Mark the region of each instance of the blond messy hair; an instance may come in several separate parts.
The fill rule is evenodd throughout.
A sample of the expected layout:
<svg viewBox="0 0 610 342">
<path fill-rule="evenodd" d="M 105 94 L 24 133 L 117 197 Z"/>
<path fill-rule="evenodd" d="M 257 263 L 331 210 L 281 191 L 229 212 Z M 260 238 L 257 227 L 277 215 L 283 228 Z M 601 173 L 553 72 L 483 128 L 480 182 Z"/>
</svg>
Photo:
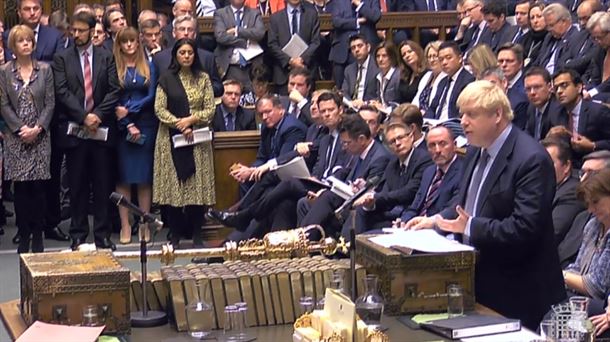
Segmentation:
<svg viewBox="0 0 610 342">
<path fill-rule="evenodd" d="M 513 112 L 507 96 L 500 87 L 486 80 L 481 80 L 468 84 L 463 90 L 458 97 L 457 104 L 460 110 L 467 104 L 471 104 L 484 110 L 489 113 L 496 112 L 499 108 L 507 120 L 512 121 L 513 117 Z"/>
</svg>

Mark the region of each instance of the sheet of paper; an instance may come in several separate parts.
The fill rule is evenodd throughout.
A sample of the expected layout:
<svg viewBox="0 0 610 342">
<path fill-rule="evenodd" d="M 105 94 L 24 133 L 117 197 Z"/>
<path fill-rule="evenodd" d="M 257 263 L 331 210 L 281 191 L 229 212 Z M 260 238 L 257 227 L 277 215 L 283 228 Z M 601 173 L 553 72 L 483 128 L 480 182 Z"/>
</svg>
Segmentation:
<svg viewBox="0 0 610 342">
<path fill-rule="evenodd" d="M 294 177 L 302 178 L 306 178 L 310 177 L 310 174 L 303 157 L 300 156 L 295 158 L 284 164 L 278 165 L 274 168 L 278 177 L 282 180 L 288 180 Z"/>
<path fill-rule="evenodd" d="M 484 336 L 469 338 L 461 339 L 461 341 L 466 342 L 487 342 L 491 341 L 496 342 L 528 342 L 544 340 L 541 336 L 534 333 L 526 329 L 522 328 L 520 331 L 500 334 L 496 334 L 489 336 Z"/>
<path fill-rule="evenodd" d="M 71 326 L 51 324 L 38 321 L 36 321 L 18 338 L 16 342 L 39 342 L 43 341 L 48 342 L 95 342 L 102 332 L 105 326 L 97 327 L 89 327 Z"/>
<path fill-rule="evenodd" d="M 282 48 L 282 51 L 292 58 L 299 57 L 305 52 L 308 46 L 302 38 L 297 34 L 293 34 L 291 38 L 287 44 Z"/>
<path fill-rule="evenodd" d="M 419 251 L 431 253 L 456 252 L 459 251 L 471 251 L 475 249 L 470 246 L 462 244 L 456 241 L 450 240 L 442 236 L 432 229 L 426 229 L 414 231 L 410 230 L 375 236 L 368 239 L 372 242 L 387 248 L 394 246 L 404 247 Z"/>
<path fill-rule="evenodd" d="M 249 41 L 248 44 L 247 48 L 237 48 L 236 50 L 243 56 L 246 61 L 249 61 L 261 54 L 263 53 L 263 49 L 261 47 L 258 43 Z"/>
<path fill-rule="evenodd" d="M 212 140 L 212 133 L 207 126 L 206 128 L 201 128 L 193 131 L 193 141 L 189 142 L 185 139 L 183 134 L 177 134 L 171 137 L 175 148 L 193 145 L 204 142 Z"/>
</svg>

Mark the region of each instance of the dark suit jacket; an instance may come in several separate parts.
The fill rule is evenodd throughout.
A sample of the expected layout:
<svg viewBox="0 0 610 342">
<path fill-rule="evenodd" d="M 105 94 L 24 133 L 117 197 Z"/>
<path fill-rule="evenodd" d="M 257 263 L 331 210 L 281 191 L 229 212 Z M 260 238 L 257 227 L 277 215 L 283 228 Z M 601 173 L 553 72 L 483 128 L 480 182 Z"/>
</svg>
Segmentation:
<svg viewBox="0 0 610 342">
<path fill-rule="evenodd" d="M 61 32 L 52 27 L 41 25 L 39 27 L 38 38 L 36 42 L 36 48 L 33 55 L 36 60 L 52 63 L 55 54 L 64 50 L 64 41 Z M 4 47 L 5 61 L 13 60 L 13 52 L 8 47 L 8 40 L 9 30 L 7 29 L 4 33 Z"/>
<path fill-rule="evenodd" d="M 554 175 L 552 162 L 548 154 L 540 144 L 518 128 L 513 127 L 495 159 L 479 191 L 477 216 L 471 218 L 470 233 L 470 244 L 479 251 L 475 272 L 475 294 L 478 302 L 508 317 L 520 319 L 523 325 L 531 329 L 535 329 L 551 305 L 559 302 L 565 298 L 565 290 L 553 236 L 552 217 L 552 203 L 555 192 L 555 178 L 541 175 Z M 467 154 L 464 161 L 464 177 L 456 205 L 464 206 L 469 185 L 480 154 L 480 148 L 473 148 Z M 442 212 L 444 218 L 457 218 L 454 204 Z M 511 293 L 511 296 L 502 296 L 497 293 Z"/>
<path fill-rule="evenodd" d="M 603 105 L 587 100 L 582 100 L 578 122 L 578 126 L 577 130 L 579 134 L 588 138 L 596 144 L 596 150 L 610 150 L 610 126 L 606 123 L 610 122 L 610 109 Z M 551 125 L 553 126 L 562 125 L 566 127 L 568 126 L 568 116 L 566 111 L 561 112 L 551 113 Z"/>
<path fill-rule="evenodd" d="M 413 202 L 422 179 L 423 172 L 432 162 L 429 154 L 425 147 L 421 148 L 414 148 L 414 149 L 404 174 L 400 175 L 401 162 L 395 157 L 388 165 L 384 174 L 383 184 L 380 191 L 374 194 L 376 211 L 382 211 L 389 210 L 398 205 L 407 206 Z M 425 146 L 424 142 L 419 146 Z"/>
<path fill-rule="evenodd" d="M 522 74 L 519 79 L 515 83 L 513 87 L 509 88 L 507 94 L 509 101 L 510 101 L 514 116 L 513 120 L 513 124 L 523 130 L 525 128 L 527 121 L 527 111 L 529 103 L 525 90 L 524 85 L 524 77 Z"/>
<path fill-rule="evenodd" d="M 553 44 L 557 41 L 557 51 L 555 57 L 555 71 L 561 66 L 565 65 L 578 56 L 578 50 L 581 46 L 579 31 L 575 27 L 571 27 L 561 39 L 557 40 L 549 33 L 545 38 L 537 58 L 533 65 L 544 67 L 548 64 L 553 53 Z"/>
<path fill-rule="evenodd" d="M 511 42 L 515 34 L 518 30 L 518 27 L 510 25 L 509 23 L 505 22 L 503 26 L 495 33 L 490 32 L 490 46 L 494 52 L 498 51 L 499 47 L 508 42 Z"/>
<path fill-rule="evenodd" d="M 450 118 L 459 117 L 459 111 L 457 107 L 457 99 L 462 90 L 471 82 L 476 81 L 473 75 L 465 69 L 462 69 L 457 76 L 452 91 L 452 93 L 447 96 L 448 108 L 448 117 Z M 449 79 L 446 75 L 439 83 L 436 94 L 428 110 L 424 115 L 426 118 L 439 119 L 436 115 L 437 108 L 440 104 L 443 93 Z"/>
<path fill-rule="evenodd" d="M 569 178 L 558 186 L 556 192 L 553 202 L 553 222 L 555 234 L 555 240 L 558 245 L 562 244 L 571 227 L 575 217 L 581 212 L 585 210 L 584 204 L 576 198 L 576 189 L 579 184 L 578 178 L 574 176 L 570 176 Z"/>
<path fill-rule="evenodd" d="M 311 125 L 312 121 L 311 120 L 311 115 L 310 111 L 311 103 L 310 99 L 308 97 L 308 102 L 300 109 L 300 113 L 298 119 L 300 121 L 307 126 Z M 285 110 L 286 114 L 290 113 L 291 108 L 292 106 L 292 102 L 291 102 L 289 97 L 287 96 L 281 96 L 280 99 L 282 106 Z"/>
<path fill-rule="evenodd" d="M 373 145 L 360 165 L 356 168 L 357 160 L 360 156 L 351 156 L 346 167 L 339 170 L 332 175 L 335 177 L 346 182 L 361 178 L 366 180 L 374 176 L 382 176 L 388 163 L 392 157 L 391 153 L 377 140 L 372 140 L 374 141 Z"/>
<path fill-rule="evenodd" d="M 238 106 L 236 110 L 235 117 L 235 131 L 248 130 L 255 130 L 257 129 L 254 112 L 251 111 L 240 106 Z M 212 124 L 213 130 L 216 132 L 226 131 L 225 122 L 223 112 L 221 107 L 222 103 L 216 106 L 215 113 Z"/>
<path fill-rule="evenodd" d="M 428 5 L 428 0 L 404 0 L 406 1 L 401 1 L 406 7 L 403 11 L 431 11 Z M 452 1 L 442 0 L 436 0 L 436 11 L 455 10 L 455 5 Z"/>
<path fill-rule="evenodd" d="M 292 151 L 296 143 L 304 141 L 307 127 L 294 117 L 288 115 L 284 115 L 283 119 L 279 122 L 277 127 L 269 129 L 264 125 L 261 131 L 261 140 L 255 161 L 252 166 L 259 166 L 274 158 L 276 158 L 285 153 Z"/>
<path fill-rule="evenodd" d="M 234 48 L 247 48 L 248 41 L 261 42 L 265 35 L 265 27 L 259 10 L 243 7 L 242 20 L 242 27 L 238 29 L 238 36 L 227 34 L 227 30 L 236 26 L 235 17 L 230 5 L 214 11 L 214 34 L 217 44 L 214 55 L 222 77 L 226 74 Z"/>
<path fill-rule="evenodd" d="M 539 140 L 544 139 L 552 126 L 551 120 L 551 116 L 553 116 L 553 113 L 562 113 L 560 116 L 565 116 L 565 110 L 553 95 L 552 95 L 542 115 L 541 122 L 541 127 Z M 528 104 L 527 112 L 527 116 L 526 131 L 531 136 L 535 138 L 536 120 L 536 107 L 532 104 Z"/>
<path fill-rule="evenodd" d="M 462 169 L 463 163 L 461 157 L 458 157 L 450 166 L 443 178 L 436 197 L 432 199 L 432 204 L 427 210 L 427 216 L 432 216 L 438 213 L 456 201 L 462 179 Z M 418 216 L 424 207 L 426 198 L 437 170 L 437 166 L 433 164 L 427 167 L 424 171 L 420 185 L 414 200 L 408 208 L 402 213 L 400 217 L 403 222 L 407 222 L 412 218 Z"/>
<path fill-rule="evenodd" d="M 318 157 L 311 173 L 311 175 L 319 179 L 323 179 L 325 170 L 331 165 L 329 175 L 333 173 L 333 169 L 345 166 L 349 160 L 349 156 L 343 148 L 339 137 L 337 137 L 338 140 L 334 145 L 332 157 L 327 164 L 327 158 L 331 135 L 327 134 L 320 139 L 318 153 Z"/>
<path fill-rule="evenodd" d="M 585 210 L 578 214 L 573 221 L 563 240 L 558 244 L 558 253 L 561 267 L 564 269 L 571 263 L 575 261 L 583 239 L 583 231 L 588 221 L 594 216 Z"/>
<path fill-rule="evenodd" d="M 68 121 L 72 121 L 83 125 L 87 112 L 84 107 L 85 97 L 83 74 L 81 67 L 81 61 L 77 48 L 73 47 L 56 54 L 52 65 L 54 77 L 56 101 L 57 125 L 56 137 L 60 146 L 66 148 L 78 146 L 83 140 L 67 134 Z M 104 142 L 100 141 L 95 142 L 102 145 L 113 145 L 115 141 L 116 125 L 115 107 L 119 98 L 120 87 L 114 60 L 112 53 L 103 48 L 93 46 L 92 62 L 92 81 L 94 106 L 91 112 L 95 113 L 102 122 L 100 126 L 109 127 L 108 139 Z"/>
<path fill-rule="evenodd" d="M 304 160 L 307 166 L 310 171 L 312 170 L 317 160 L 318 156 L 321 139 L 327 135 L 328 135 L 328 130 L 326 127 L 313 124 L 307 128 L 304 142 L 311 142 L 309 150 L 310 151 L 309 155 L 305 156 Z M 284 164 L 301 155 L 294 149 L 290 151 L 279 156 L 276 160 L 278 164 Z"/>
<path fill-rule="evenodd" d="M 332 16 L 332 21 L 334 30 L 330 53 L 329 60 L 336 63 L 342 64 L 348 62 L 349 46 L 349 37 L 359 32 L 364 35 L 372 46 L 376 46 L 380 41 L 376 31 L 376 24 L 381 17 L 379 0 L 365 1 L 357 14 L 350 0 L 333 0 L 328 3 L 327 10 Z M 357 24 L 358 17 L 366 18 L 367 22 L 358 29 Z"/>
<path fill-rule="evenodd" d="M 475 44 L 475 32 L 477 32 L 477 26 L 471 25 L 464 33 L 462 39 L 456 41 L 460 47 L 461 51 L 464 53 L 471 49 Z M 478 44 L 484 44 L 491 45 L 491 33 L 488 25 L 485 25 L 484 29 L 479 35 Z"/>
<path fill-rule="evenodd" d="M 376 75 L 380 72 L 376 64 L 374 56 L 370 56 L 365 77 L 365 85 L 362 100 L 367 101 L 372 100 L 377 98 L 377 84 Z M 341 88 L 345 97 L 352 99 L 358 73 L 358 63 L 354 62 L 347 66 L 344 71 L 344 80 Z"/>
<path fill-rule="evenodd" d="M 273 65 L 273 82 L 277 85 L 282 85 L 287 83 L 288 77 L 290 57 L 281 50 L 292 38 L 288 15 L 293 15 L 288 13 L 288 6 L 281 11 L 271 15 L 268 33 L 268 51 L 275 62 Z M 320 44 L 320 37 L 318 13 L 312 4 L 303 1 L 300 10 L 299 31 L 299 35 L 308 46 L 304 53 L 300 56 L 308 69 L 312 70 L 312 63 L 315 61 L 314 56 Z"/>
<path fill-rule="evenodd" d="M 214 55 L 210 52 L 203 49 L 198 49 L 197 51 L 199 59 L 204 71 L 210 76 L 215 97 L 220 97 L 224 92 L 224 87 L 215 62 Z M 164 49 L 153 56 L 153 62 L 158 71 L 158 75 L 169 68 L 172 59 L 171 52 L 173 45 L 172 47 Z"/>
</svg>

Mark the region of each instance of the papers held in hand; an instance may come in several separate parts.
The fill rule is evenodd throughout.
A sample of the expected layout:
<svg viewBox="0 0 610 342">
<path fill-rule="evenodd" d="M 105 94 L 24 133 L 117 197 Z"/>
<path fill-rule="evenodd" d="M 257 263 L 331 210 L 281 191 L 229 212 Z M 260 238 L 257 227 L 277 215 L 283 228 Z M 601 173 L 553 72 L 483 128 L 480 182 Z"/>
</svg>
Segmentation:
<svg viewBox="0 0 610 342">
<path fill-rule="evenodd" d="M 261 47 L 258 43 L 249 40 L 246 48 L 238 48 L 236 49 L 239 54 L 247 61 L 251 61 L 254 58 L 262 54 L 263 53 L 263 49 Z"/>
<path fill-rule="evenodd" d="M 67 133 L 69 135 L 74 136 L 80 139 L 88 140 L 107 141 L 108 135 L 108 128 L 100 126 L 96 131 L 91 131 L 86 127 L 79 124 L 75 122 L 68 122 L 68 126 Z"/>
<path fill-rule="evenodd" d="M 438 320 L 420 324 L 422 328 L 426 329 L 452 339 L 459 339 L 471 337 L 518 331 L 522 328 L 519 320 L 506 318 L 498 316 L 492 316 L 476 314 L 472 314 L 448 319 Z"/>
<path fill-rule="evenodd" d="M 282 51 L 292 58 L 300 57 L 304 53 L 308 47 L 307 43 L 297 34 L 293 34 L 291 38 L 287 44 L 282 48 Z"/>
<path fill-rule="evenodd" d="M 306 164 L 303 157 L 299 156 L 294 158 L 288 162 L 280 165 L 275 166 L 272 170 L 275 170 L 277 175 L 282 181 L 290 179 L 294 177 L 301 178 L 309 178 L 310 174 Z"/>
<path fill-rule="evenodd" d="M 172 141 L 175 148 L 193 145 L 212 140 L 212 133 L 208 127 L 193 130 L 193 141 L 187 141 L 183 134 L 177 134 L 172 136 Z"/>
<path fill-rule="evenodd" d="M 391 234 L 377 235 L 368 239 L 374 243 L 387 248 L 395 247 L 402 247 L 423 252 L 432 253 L 458 252 L 461 251 L 471 251 L 475 249 L 471 246 L 465 245 L 453 240 L 450 240 L 431 229 L 426 229 L 422 230 L 398 230 Z"/>
</svg>

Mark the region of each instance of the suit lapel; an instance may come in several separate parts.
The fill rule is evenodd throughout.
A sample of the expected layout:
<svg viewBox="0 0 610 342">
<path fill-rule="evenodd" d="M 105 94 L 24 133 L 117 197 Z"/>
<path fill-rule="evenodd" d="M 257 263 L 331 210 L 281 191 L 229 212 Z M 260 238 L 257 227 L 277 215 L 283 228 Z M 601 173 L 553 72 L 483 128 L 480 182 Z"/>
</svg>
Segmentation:
<svg viewBox="0 0 610 342">
<path fill-rule="evenodd" d="M 585 132 L 585 130 L 587 126 L 588 117 L 589 113 L 589 103 L 584 100 L 582 100 L 581 105 L 578 122 L 577 132 L 580 134 L 580 132 Z"/>
<path fill-rule="evenodd" d="M 486 201 L 489 192 L 500 176 L 503 170 L 508 164 L 510 155 L 512 154 L 516 137 L 516 128 L 513 127 L 505 142 L 498 153 L 498 154 L 494 160 L 480 189 L 476 212 L 480 214 L 480 209 Z"/>
<path fill-rule="evenodd" d="M 73 52 L 73 53 L 69 55 L 71 60 L 67 60 L 68 64 L 65 66 L 66 70 L 65 69 L 66 73 L 70 67 L 74 65 L 78 65 L 79 67 L 75 69 L 75 73 L 80 84 L 84 92 L 85 86 L 84 87 L 83 69 L 82 60 L 79 51 L 75 46 Z"/>
<path fill-rule="evenodd" d="M 463 184 L 461 188 L 459 199 L 459 203 L 465 206 L 466 195 L 470 186 L 470 180 L 472 179 L 473 173 L 475 166 L 478 161 L 480 154 L 480 148 L 475 148 L 472 157 L 468 163 L 465 169 L 464 174 L 464 178 L 467 180 Z"/>
<path fill-rule="evenodd" d="M 96 47 L 93 47 L 92 66 L 92 89 L 94 94 L 95 92 L 98 79 L 101 75 L 100 76 L 101 63 L 102 65 L 101 60 L 97 60 L 100 56 L 98 52 Z"/>
</svg>

